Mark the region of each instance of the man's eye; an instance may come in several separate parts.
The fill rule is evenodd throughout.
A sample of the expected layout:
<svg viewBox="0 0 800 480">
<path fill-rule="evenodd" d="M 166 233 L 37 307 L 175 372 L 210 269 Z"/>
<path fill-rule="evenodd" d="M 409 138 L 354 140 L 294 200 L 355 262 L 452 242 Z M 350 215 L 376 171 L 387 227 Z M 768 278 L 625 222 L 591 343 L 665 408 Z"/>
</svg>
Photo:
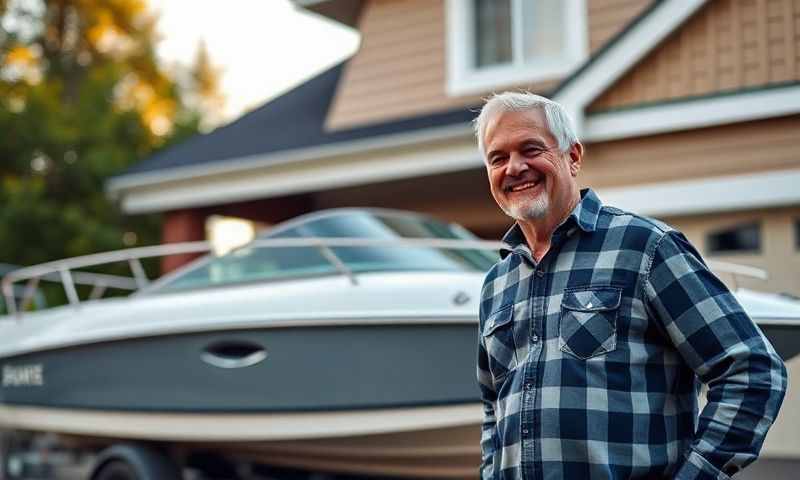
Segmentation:
<svg viewBox="0 0 800 480">
<path fill-rule="evenodd" d="M 490 165 L 494 166 L 501 165 L 503 162 L 505 158 L 506 157 L 499 156 L 497 156 L 490 159 Z"/>
</svg>

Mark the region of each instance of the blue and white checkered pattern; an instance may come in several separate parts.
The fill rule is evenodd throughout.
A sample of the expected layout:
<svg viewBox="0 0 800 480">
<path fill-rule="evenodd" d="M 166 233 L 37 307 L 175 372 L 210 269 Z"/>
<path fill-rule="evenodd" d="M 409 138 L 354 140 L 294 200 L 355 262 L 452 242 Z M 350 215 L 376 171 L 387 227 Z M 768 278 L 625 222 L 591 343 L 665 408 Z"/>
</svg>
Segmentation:
<svg viewBox="0 0 800 480">
<path fill-rule="evenodd" d="M 682 234 L 659 222 L 603 205 L 591 190 L 584 190 L 581 202 L 553 235 L 550 249 L 537 265 L 517 226 L 503 238 L 510 247 L 486 277 L 481 300 L 478 375 L 485 411 L 481 444 L 483 456 L 481 475 L 485 479 L 620 479 L 643 478 L 723 479 L 755 460 L 786 390 L 786 370 L 779 356 L 727 289 L 710 271 Z M 698 417 L 699 382 L 709 385 L 708 402 Z"/>
</svg>

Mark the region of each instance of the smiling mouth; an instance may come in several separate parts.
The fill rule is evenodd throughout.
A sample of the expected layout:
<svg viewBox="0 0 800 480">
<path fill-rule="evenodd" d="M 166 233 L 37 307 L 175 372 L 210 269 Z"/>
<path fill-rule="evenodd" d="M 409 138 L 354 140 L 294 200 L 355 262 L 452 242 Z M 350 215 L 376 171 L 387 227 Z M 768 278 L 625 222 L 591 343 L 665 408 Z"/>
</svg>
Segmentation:
<svg viewBox="0 0 800 480">
<path fill-rule="evenodd" d="M 540 184 L 540 181 L 530 181 L 519 184 L 506 187 L 505 190 L 507 192 L 514 192 L 514 193 L 523 191 L 528 190 L 534 188 Z"/>
</svg>

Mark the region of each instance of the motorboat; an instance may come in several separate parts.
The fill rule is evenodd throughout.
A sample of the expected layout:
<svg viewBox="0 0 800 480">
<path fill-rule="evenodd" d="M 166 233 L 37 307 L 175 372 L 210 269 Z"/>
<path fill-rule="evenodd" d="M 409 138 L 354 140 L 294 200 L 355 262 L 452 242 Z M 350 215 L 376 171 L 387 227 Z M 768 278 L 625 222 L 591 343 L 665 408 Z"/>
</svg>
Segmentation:
<svg viewBox="0 0 800 480">
<path fill-rule="evenodd" d="M 210 254 L 151 283 L 142 277 L 141 257 L 203 251 L 211 247 L 204 242 L 149 247 L 76 258 L 17 270 L 4 278 L 4 291 L 20 283 L 33 292 L 38 278 L 59 275 L 71 304 L 32 312 L 10 294 L 6 301 L 12 313 L 0 319 L 0 371 L 0 428 L 54 432 L 97 443 L 134 439 L 168 442 L 177 448 L 209 448 L 255 458 L 265 463 L 310 469 L 423 476 L 469 476 L 476 470 L 478 437 L 474 427 L 481 417 L 474 371 L 477 300 L 483 276 L 495 259 L 498 243 L 480 241 L 461 227 L 413 214 L 381 210 L 343 209 L 308 215 L 273 228 L 248 245 L 221 256 Z M 138 290 L 126 297 L 82 298 L 73 281 L 74 270 L 114 261 L 131 262 Z M 122 287 L 125 279 L 105 278 Z"/>
<path fill-rule="evenodd" d="M 476 478 L 482 413 L 475 376 L 478 301 L 484 275 L 497 258 L 498 242 L 481 241 L 459 226 L 412 213 L 374 209 L 338 209 L 305 215 L 270 229 L 251 242 L 222 255 L 209 254 L 152 282 L 145 277 L 140 258 L 210 250 L 208 242 L 163 245 L 79 257 L 16 270 L 2 280 L 10 313 L 0 319 L 0 429 L 58 433 L 74 445 L 98 448 L 134 440 L 157 442 L 183 458 L 195 451 L 212 451 L 227 458 L 315 471 L 428 478 Z M 786 360 L 800 351 L 800 302 L 777 295 L 741 290 L 736 295 Z M 20 285 L 32 297 L 41 278 L 61 280 L 70 304 L 37 311 L 18 295 Z M 81 269 L 118 261 L 130 263 L 133 278 L 101 276 L 88 294 L 75 286 Z M 136 289 L 129 296 L 102 298 L 102 290 L 107 286 Z"/>
</svg>

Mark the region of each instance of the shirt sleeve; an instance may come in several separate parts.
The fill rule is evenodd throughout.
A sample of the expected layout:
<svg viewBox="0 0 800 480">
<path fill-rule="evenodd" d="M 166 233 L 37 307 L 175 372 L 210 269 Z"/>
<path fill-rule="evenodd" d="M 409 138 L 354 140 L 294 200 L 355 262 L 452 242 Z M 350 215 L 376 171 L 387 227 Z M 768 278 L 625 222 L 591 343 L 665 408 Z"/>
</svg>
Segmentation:
<svg viewBox="0 0 800 480">
<path fill-rule="evenodd" d="M 496 422 L 495 409 L 496 395 L 488 365 L 488 354 L 485 345 L 484 338 L 479 327 L 478 338 L 477 374 L 483 408 L 483 418 L 480 445 L 481 449 L 480 479 L 485 480 L 491 480 L 493 476 L 493 461 L 495 454 L 495 442 Z M 479 325 L 483 326 L 484 317 L 481 309 L 481 321 Z"/>
<path fill-rule="evenodd" d="M 699 254 L 683 235 L 677 232 L 668 232 L 657 243 L 646 273 L 644 293 L 649 309 L 684 360 L 708 388 L 706 405 L 702 410 L 693 441 L 683 457 L 674 475 L 678 479 L 725 479 L 756 459 L 768 430 L 777 415 L 785 393 L 787 381 L 785 366 L 769 342 L 727 288 L 704 264 Z"/>
</svg>

